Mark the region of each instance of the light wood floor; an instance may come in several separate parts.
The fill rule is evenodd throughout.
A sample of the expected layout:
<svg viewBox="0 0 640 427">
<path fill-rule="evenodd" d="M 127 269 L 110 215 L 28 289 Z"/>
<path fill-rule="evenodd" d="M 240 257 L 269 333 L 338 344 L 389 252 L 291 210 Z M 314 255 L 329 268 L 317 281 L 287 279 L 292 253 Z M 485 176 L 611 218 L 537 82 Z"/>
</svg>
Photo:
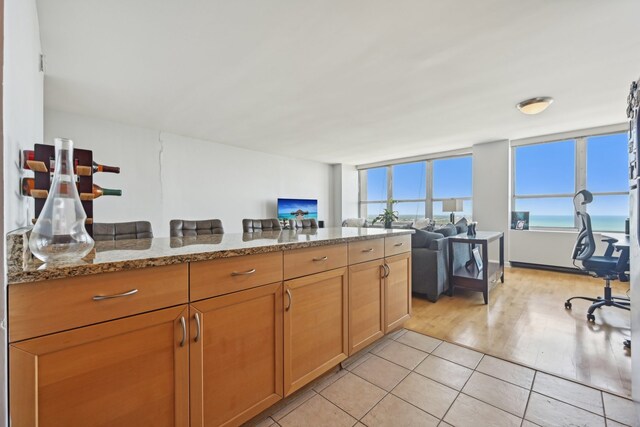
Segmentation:
<svg viewBox="0 0 640 427">
<path fill-rule="evenodd" d="M 572 311 L 565 310 L 564 302 L 568 297 L 579 295 L 596 297 L 602 294 L 604 281 L 586 276 L 519 268 L 507 268 L 505 272 L 505 284 L 495 283 L 490 288 L 488 305 L 483 304 L 482 294 L 458 290 L 453 297 L 443 296 L 435 303 L 413 297 L 413 315 L 404 327 L 438 338 L 463 345 L 494 356 L 522 364 L 625 396 L 631 396 L 631 354 L 623 348 L 622 340 L 630 338 L 630 317 L 628 311 L 607 307 L 597 310 L 595 325 L 586 321 L 586 311 L 590 303 L 574 299 Z M 613 283 L 614 295 L 623 295 L 629 290 L 629 283 Z"/>
</svg>

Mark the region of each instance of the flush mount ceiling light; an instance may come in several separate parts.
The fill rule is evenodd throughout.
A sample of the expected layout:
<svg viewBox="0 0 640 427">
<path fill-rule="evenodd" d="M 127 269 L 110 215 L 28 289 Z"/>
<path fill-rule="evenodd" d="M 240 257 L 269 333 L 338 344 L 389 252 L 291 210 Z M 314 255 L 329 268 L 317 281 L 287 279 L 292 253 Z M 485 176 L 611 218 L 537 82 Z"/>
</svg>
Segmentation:
<svg viewBox="0 0 640 427">
<path fill-rule="evenodd" d="M 529 115 L 533 115 L 538 114 L 545 110 L 554 100 L 552 97 L 537 97 L 535 98 L 528 99 L 517 104 L 516 107 L 523 113 Z"/>
</svg>

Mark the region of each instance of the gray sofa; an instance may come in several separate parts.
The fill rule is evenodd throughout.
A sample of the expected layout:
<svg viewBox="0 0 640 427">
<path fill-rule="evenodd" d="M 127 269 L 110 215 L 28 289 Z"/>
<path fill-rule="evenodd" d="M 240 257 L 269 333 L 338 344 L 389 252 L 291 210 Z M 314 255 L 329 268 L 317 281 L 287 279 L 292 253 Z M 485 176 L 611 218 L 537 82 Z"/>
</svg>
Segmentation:
<svg viewBox="0 0 640 427">
<path fill-rule="evenodd" d="M 466 225 L 457 225 L 459 226 L 449 225 L 447 229 L 440 229 L 433 232 L 422 230 L 416 230 L 412 237 L 412 292 L 418 296 L 425 297 L 430 301 L 436 302 L 440 295 L 449 290 L 448 277 L 448 266 L 449 260 L 448 237 L 462 232 L 466 234 Z M 471 259 L 469 245 L 454 244 L 454 269 L 462 266 Z"/>
</svg>

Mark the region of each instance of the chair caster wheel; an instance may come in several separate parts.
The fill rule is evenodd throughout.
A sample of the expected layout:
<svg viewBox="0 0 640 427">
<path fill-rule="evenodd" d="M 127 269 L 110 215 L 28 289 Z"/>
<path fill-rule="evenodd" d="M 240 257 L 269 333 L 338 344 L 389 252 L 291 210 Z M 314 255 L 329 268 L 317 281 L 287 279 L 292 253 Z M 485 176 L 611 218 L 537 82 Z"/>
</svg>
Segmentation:
<svg viewBox="0 0 640 427">
<path fill-rule="evenodd" d="M 587 314 L 587 320 L 590 322 L 594 323 L 595 321 L 595 316 L 592 314 Z"/>
<path fill-rule="evenodd" d="M 572 303 L 568 301 L 566 301 L 564 305 L 566 310 L 567 308 L 569 311 L 572 307 Z"/>
</svg>

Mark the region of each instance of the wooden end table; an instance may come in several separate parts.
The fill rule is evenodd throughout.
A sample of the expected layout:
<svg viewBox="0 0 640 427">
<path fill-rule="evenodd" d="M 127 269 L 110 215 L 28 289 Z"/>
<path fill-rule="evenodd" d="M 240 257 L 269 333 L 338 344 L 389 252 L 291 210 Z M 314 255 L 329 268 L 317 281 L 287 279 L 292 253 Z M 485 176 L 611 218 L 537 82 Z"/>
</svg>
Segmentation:
<svg viewBox="0 0 640 427">
<path fill-rule="evenodd" d="M 484 303 L 488 304 L 488 285 L 491 278 L 499 274 L 500 283 L 504 283 L 504 233 L 492 231 L 478 231 L 473 237 L 466 234 L 460 234 L 448 237 L 449 263 L 448 268 L 449 290 L 448 292 L 449 296 L 453 296 L 454 289 L 458 287 L 483 293 Z M 454 253 L 453 248 L 454 244 L 480 245 L 482 249 L 481 253 L 483 266 L 481 270 L 478 269 L 473 259 L 465 266 L 459 267 L 454 271 L 453 267 L 454 263 Z M 488 254 L 489 243 L 499 239 L 499 262 L 490 262 Z"/>
</svg>

